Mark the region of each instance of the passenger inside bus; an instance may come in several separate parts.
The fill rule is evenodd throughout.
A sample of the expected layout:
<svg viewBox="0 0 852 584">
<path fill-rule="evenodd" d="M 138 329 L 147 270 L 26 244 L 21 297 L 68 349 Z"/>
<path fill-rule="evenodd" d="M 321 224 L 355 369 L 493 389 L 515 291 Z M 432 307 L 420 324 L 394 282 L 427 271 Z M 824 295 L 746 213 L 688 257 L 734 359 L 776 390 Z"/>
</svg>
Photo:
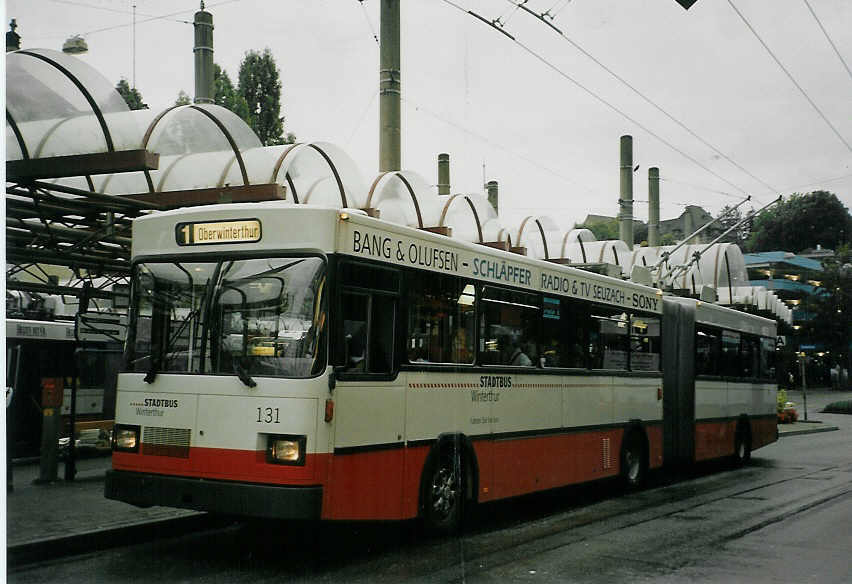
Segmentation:
<svg viewBox="0 0 852 584">
<path fill-rule="evenodd" d="M 366 352 L 367 342 L 365 321 L 344 320 L 344 329 L 346 353 L 346 369 L 352 371 L 365 371 L 366 365 Z"/>
<path fill-rule="evenodd" d="M 520 344 L 516 344 L 505 365 L 513 366 L 528 366 L 532 365 L 532 361 L 528 355 L 524 351 Z"/>
</svg>

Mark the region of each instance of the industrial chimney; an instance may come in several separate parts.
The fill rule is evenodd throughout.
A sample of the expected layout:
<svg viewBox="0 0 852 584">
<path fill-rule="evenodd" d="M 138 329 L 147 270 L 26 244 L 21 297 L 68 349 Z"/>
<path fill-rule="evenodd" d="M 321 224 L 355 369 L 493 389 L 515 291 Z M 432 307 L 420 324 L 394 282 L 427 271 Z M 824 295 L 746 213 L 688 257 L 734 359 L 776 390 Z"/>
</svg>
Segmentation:
<svg viewBox="0 0 852 584">
<path fill-rule="evenodd" d="M 213 40 L 213 15 L 205 10 L 204 1 L 200 2 L 200 10 L 194 15 L 194 36 L 195 42 L 194 47 L 195 73 L 195 103 L 213 103 L 215 94 L 214 83 Z"/>
<path fill-rule="evenodd" d="M 487 181 L 486 185 L 487 197 L 488 201 L 492 206 L 494 208 L 495 212 L 499 214 L 498 199 L 498 181 Z"/>
<path fill-rule="evenodd" d="M 633 250 L 633 152 L 632 135 L 623 135 L 620 139 L 620 163 L 619 238 L 626 243 L 629 249 Z"/>
<path fill-rule="evenodd" d="M 648 170 L 649 213 L 648 234 L 648 246 L 659 246 L 660 242 L 659 233 L 660 196 L 659 189 L 659 167 L 653 167 Z"/>
<path fill-rule="evenodd" d="M 449 195 L 451 190 L 450 179 L 449 154 L 445 153 L 438 154 L 438 195 Z"/>
<path fill-rule="evenodd" d="M 401 83 L 400 60 L 400 0 L 380 0 L 380 79 L 379 98 L 380 116 L 379 158 L 380 172 L 401 170 Z"/>
</svg>

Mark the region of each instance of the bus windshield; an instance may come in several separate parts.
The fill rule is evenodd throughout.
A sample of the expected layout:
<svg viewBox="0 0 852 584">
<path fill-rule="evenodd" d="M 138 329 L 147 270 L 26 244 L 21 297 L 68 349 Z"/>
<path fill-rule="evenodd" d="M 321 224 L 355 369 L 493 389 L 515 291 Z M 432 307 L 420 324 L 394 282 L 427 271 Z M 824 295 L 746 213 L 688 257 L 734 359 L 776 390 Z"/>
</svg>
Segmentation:
<svg viewBox="0 0 852 584">
<path fill-rule="evenodd" d="M 127 371 L 149 373 L 170 372 L 227 374 L 294 377 L 306 377 L 320 373 L 326 364 L 325 313 L 323 302 L 323 290 L 326 277 L 324 260 L 317 257 L 268 258 L 189 262 L 146 262 L 135 265 L 133 276 L 133 292 L 129 337 Z"/>
</svg>

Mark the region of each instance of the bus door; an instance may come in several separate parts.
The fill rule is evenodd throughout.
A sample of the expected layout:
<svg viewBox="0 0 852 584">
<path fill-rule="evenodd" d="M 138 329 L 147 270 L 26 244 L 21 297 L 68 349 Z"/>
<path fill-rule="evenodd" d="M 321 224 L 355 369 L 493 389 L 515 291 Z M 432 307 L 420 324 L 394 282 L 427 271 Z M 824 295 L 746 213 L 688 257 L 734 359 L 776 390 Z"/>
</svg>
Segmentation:
<svg viewBox="0 0 852 584">
<path fill-rule="evenodd" d="M 663 412 L 664 464 L 668 465 L 692 462 L 694 454 L 695 414 L 695 308 L 693 304 L 683 304 L 664 299 L 663 364 L 664 386 Z"/>
<path fill-rule="evenodd" d="M 330 514 L 339 519 L 393 519 L 401 516 L 404 457 L 405 394 L 403 381 L 398 375 L 397 335 L 400 286 L 401 277 L 399 270 L 342 259 L 338 272 L 339 291 L 336 307 L 336 343 L 334 358 L 339 382 L 334 392 L 335 405 L 334 456 L 330 481 L 332 496 Z"/>
</svg>

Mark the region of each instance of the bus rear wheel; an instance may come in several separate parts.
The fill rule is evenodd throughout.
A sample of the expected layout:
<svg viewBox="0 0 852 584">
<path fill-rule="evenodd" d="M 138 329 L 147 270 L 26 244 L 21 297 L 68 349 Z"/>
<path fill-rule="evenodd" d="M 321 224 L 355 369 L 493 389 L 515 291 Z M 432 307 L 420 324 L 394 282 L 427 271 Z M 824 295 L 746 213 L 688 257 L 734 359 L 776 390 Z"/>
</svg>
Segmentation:
<svg viewBox="0 0 852 584">
<path fill-rule="evenodd" d="M 751 434 L 747 421 L 740 421 L 735 432 L 734 449 L 732 460 L 735 466 L 741 466 L 747 463 L 751 457 Z"/>
<path fill-rule="evenodd" d="M 622 479 L 626 487 L 630 489 L 637 489 L 643 486 L 646 480 L 648 469 L 647 450 L 643 436 L 639 431 L 635 430 L 630 432 L 626 435 L 622 446 L 621 455 L 621 471 Z"/>
<path fill-rule="evenodd" d="M 447 534 L 456 532 L 460 527 L 464 504 L 463 473 L 463 461 L 455 448 L 443 448 L 433 462 L 429 465 L 424 473 L 424 481 L 422 497 L 423 505 L 423 519 L 426 530 L 433 533 Z"/>
</svg>

